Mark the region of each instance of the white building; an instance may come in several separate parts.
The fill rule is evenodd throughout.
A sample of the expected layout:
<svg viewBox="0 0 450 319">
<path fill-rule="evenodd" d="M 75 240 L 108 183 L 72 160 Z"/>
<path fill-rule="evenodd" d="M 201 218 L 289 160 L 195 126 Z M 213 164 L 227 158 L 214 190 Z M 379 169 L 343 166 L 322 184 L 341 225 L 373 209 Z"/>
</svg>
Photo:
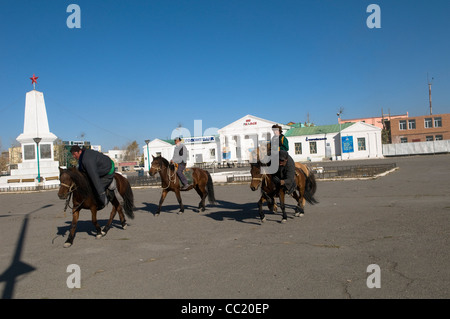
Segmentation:
<svg viewBox="0 0 450 319">
<path fill-rule="evenodd" d="M 221 157 L 221 161 L 230 162 L 250 162 L 252 152 L 259 144 L 270 142 L 271 138 L 273 135 L 272 126 L 276 124 L 281 125 L 284 134 L 290 127 L 279 123 L 267 120 L 251 115 L 247 115 L 234 122 L 218 130 L 220 136 Z"/>
<path fill-rule="evenodd" d="M 344 160 L 353 159 L 382 158 L 382 148 L 381 133 L 382 129 L 366 123 L 359 122 L 357 123 L 350 123 L 320 126 L 304 127 L 293 127 L 284 135 L 288 138 L 289 144 L 289 153 L 295 162 L 314 161 L 344 159 Z M 342 152 L 341 149 L 340 136 L 342 136 Z"/>
<path fill-rule="evenodd" d="M 182 143 L 185 145 L 188 152 L 187 157 L 187 168 L 195 165 L 207 163 L 207 164 L 218 163 L 220 160 L 220 144 L 218 138 L 215 136 L 203 136 L 201 137 L 188 137 L 182 138 Z M 166 140 L 156 139 L 149 142 L 147 152 L 147 145 L 143 146 L 144 164 L 145 169 L 148 169 L 152 161 L 152 156 L 161 156 L 170 161 L 172 159 L 175 146 L 174 140 Z M 149 164 L 148 161 L 147 156 L 151 159 Z"/>
</svg>

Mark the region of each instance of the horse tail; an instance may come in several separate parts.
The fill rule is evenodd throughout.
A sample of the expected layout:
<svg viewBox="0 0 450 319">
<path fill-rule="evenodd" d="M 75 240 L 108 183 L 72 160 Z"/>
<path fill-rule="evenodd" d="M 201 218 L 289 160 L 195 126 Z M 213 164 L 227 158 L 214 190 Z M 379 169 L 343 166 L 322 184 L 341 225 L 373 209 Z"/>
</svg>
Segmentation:
<svg viewBox="0 0 450 319">
<path fill-rule="evenodd" d="M 211 205 L 214 205 L 216 201 L 215 199 L 213 183 L 212 178 L 209 172 L 207 171 L 206 170 L 207 178 L 208 178 L 207 185 L 208 196 L 208 200 Z"/>
<path fill-rule="evenodd" d="M 304 196 L 305 200 L 312 205 L 317 204 L 318 202 L 314 197 L 314 195 L 317 189 L 317 185 L 314 173 L 310 170 L 308 169 L 309 174 L 306 177 L 306 182 Z"/>
<path fill-rule="evenodd" d="M 124 201 L 124 205 L 123 208 L 125 213 L 129 218 L 134 219 L 134 211 L 133 213 L 134 207 L 134 194 L 133 194 L 131 186 L 129 182 L 126 178 L 122 177 L 124 181 L 125 185 L 125 192 L 122 196 Z"/>
</svg>

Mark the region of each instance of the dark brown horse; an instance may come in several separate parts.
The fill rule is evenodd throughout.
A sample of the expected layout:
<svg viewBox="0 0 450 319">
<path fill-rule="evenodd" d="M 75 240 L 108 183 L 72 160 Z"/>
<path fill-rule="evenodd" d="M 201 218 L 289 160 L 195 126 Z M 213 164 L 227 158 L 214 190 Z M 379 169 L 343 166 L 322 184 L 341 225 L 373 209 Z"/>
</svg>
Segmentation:
<svg viewBox="0 0 450 319">
<path fill-rule="evenodd" d="M 263 204 L 266 200 L 270 211 L 277 212 L 277 207 L 275 201 L 276 196 L 280 198 L 280 205 L 282 212 L 282 223 L 287 222 L 287 215 L 285 209 L 285 193 L 283 189 L 278 187 L 273 183 L 271 174 L 265 174 L 261 167 L 266 166 L 259 161 L 251 165 L 251 173 L 252 179 L 250 187 L 255 192 L 261 185 L 261 197 L 258 203 L 259 213 L 262 223 L 266 220 L 263 210 Z M 292 197 L 296 200 L 297 204 L 295 211 L 295 215 L 296 217 L 304 215 L 304 210 L 305 200 L 311 204 L 318 203 L 314 197 L 317 188 L 315 178 L 313 172 L 306 167 L 309 173 L 308 176 L 296 165 L 296 173 L 295 180 L 298 188 L 293 192 Z"/>
<path fill-rule="evenodd" d="M 114 175 L 117 187 L 124 201 L 124 207 L 121 206 L 115 196 L 111 202 L 113 207 L 107 224 L 102 230 L 97 221 L 97 203 L 95 194 L 87 176 L 79 171 L 75 168 L 69 169 L 60 169 L 60 185 L 58 197 L 66 200 L 66 208 L 69 204 L 71 196 L 72 198 L 72 221 L 70 233 L 63 247 L 70 247 L 73 243 L 79 215 L 80 209 L 90 209 L 92 216 L 92 222 L 96 229 L 97 233 L 96 237 L 99 238 L 106 235 L 117 212 L 118 212 L 123 229 L 126 229 L 127 224 L 123 212 L 133 220 L 134 199 L 131 187 L 127 179 L 118 173 Z"/>
<path fill-rule="evenodd" d="M 174 191 L 180 207 L 180 214 L 184 212 L 184 208 L 181 197 L 180 190 L 180 182 L 175 169 L 174 165 L 170 165 L 166 159 L 160 156 L 156 157 L 152 156 L 153 159 L 149 173 L 152 177 L 158 172 L 160 173 L 162 190 L 163 189 L 159 203 L 159 206 L 155 214 L 159 216 L 162 204 L 169 191 Z M 199 204 L 199 208 L 201 211 L 205 211 L 205 200 L 207 196 L 210 204 L 215 204 L 215 199 L 212 179 L 208 171 L 198 168 L 189 168 L 192 170 L 193 186 L 189 187 L 186 191 L 194 188 L 200 196 L 201 200 Z"/>
</svg>

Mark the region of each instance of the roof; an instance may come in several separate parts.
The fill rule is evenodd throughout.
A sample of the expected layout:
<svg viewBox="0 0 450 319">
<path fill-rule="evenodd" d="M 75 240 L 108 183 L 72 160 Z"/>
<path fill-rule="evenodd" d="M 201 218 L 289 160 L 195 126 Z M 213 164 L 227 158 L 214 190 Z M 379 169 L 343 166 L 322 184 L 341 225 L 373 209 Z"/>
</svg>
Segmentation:
<svg viewBox="0 0 450 319">
<path fill-rule="evenodd" d="M 355 124 L 356 123 L 344 123 L 340 125 L 336 124 L 319 126 L 301 127 L 293 127 L 286 132 L 285 135 L 287 137 L 291 136 L 295 136 L 314 135 L 319 134 L 336 133 Z"/>
</svg>

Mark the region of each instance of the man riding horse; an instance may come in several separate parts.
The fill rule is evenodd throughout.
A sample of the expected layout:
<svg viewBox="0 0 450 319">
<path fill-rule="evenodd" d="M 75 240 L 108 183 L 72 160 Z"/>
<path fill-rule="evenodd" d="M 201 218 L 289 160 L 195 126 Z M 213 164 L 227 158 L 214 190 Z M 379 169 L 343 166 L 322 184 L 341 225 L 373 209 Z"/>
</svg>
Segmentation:
<svg viewBox="0 0 450 319">
<path fill-rule="evenodd" d="M 177 174 L 179 178 L 183 185 L 183 186 L 180 190 L 185 191 L 183 190 L 187 190 L 190 186 L 183 172 L 185 170 L 187 161 L 187 149 L 183 143 L 181 143 L 181 138 L 177 137 L 176 139 L 175 137 L 175 144 L 176 144 L 171 162 L 172 165 L 174 163 L 178 165 L 177 170 Z"/>
<path fill-rule="evenodd" d="M 286 194 L 290 195 L 296 190 L 297 186 L 295 179 L 296 176 L 295 163 L 291 156 L 289 155 L 287 151 L 281 150 L 279 153 L 279 166 L 278 170 L 276 174 L 272 175 L 272 179 L 275 185 L 279 188 L 283 188 Z"/>
<path fill-rule="evenodd" d="M 96 193 L 98 205 L 97 209 L 100 210 L 104 208 L 115 196 L 119 202 L 120 205 L 123 206 L 123 199 L 118 190 L 116 184 L 114 177 L 115 170 L 114 163 L 108 156 L 94 150 L 88 149 L 81 149 L 78 145 L 73 145 L 70 151 L 73 157 L 78 160 L 78 169 L 87 175 Z"/>
</svg>

